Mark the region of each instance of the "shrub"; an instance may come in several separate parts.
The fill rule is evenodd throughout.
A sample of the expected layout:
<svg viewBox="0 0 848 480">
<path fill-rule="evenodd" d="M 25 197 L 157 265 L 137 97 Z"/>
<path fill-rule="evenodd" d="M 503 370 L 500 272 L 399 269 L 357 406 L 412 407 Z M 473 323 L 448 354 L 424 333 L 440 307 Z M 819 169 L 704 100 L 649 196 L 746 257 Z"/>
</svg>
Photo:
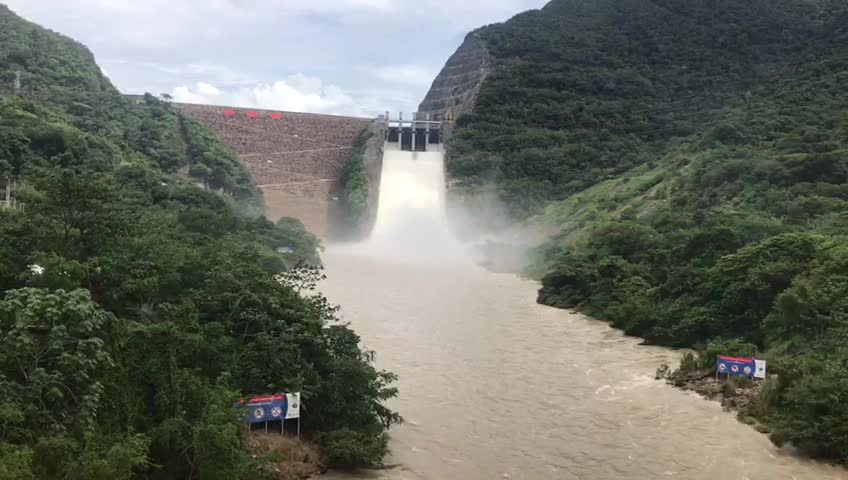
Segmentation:
<svg viewBox="0 0 848 480">
<path fill-rule="evenodd" d="M 369 437 L 349 429 L 340 429 L 325 434 L 318 439 L 322 449 L 322 458 L 324 463 L 331 468 L 345 469 L 346 470 L 377 465 L 382 458 L 387 446 L 388 436 Z"/>
</svg>

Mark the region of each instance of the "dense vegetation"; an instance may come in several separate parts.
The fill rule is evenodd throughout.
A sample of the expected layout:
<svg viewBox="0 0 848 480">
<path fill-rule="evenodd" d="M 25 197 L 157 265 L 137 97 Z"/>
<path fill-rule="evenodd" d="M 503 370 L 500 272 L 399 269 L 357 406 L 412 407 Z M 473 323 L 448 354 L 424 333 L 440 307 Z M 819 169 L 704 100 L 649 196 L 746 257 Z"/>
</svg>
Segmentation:
<svg viewBox="0 0 848 480">
<path fill-rule="evenodd" d="M 696 366 L 711 368 L 716 348 L 729 354 L 759 352 L 775 374 L 751 413 L 770 426 L 775 442 L 790 442 L 810 454 L 848 462 L 848 301 L 848 251 L 845 247 L 848 217 L 848 5 L 838 0 L 553 0 L 548 7 L 478 31 L 495 59 L 495 69 L 482 87 L 476 111 L 461 118 L 450 145 L 448 169 L 461 191 L 494 188 L 515 218 L 542 223 L 561 232 L 536 251 L 531 272 L 544 280 L 538 300 L 549 305 L 582 309 L 631 333 L 666 346 L 712 346 Z"/>
<path fill-rule="evenodd" d="M 250 174 L 234 152 L 216 139 L 212 133 L 204 128 L 197 122 L 182 115 L 178 115 L 179 127 L 186 143 L 188 160 L 190 164 L 190 176 L 201 179 L 206 187 L 218 191 L 222 191 L 244 202 L 261 203 L 261 199 Z"/>
<path fill-rule="evenodd" d="M 0 479 L 230 479 L 263 477 L 240 447 L 240 423 L 232 405 L 240 396 L 285 391 L 304 392 L 303 432 L 322 447 L 328 464 L 349 467 L 378 462 L 386 450 L 386 428 L 399 418 L 381 403 L 394 394 L 392 374 L 375 370 L 371 353 L 361 350 L 356 334 L 336 319 L 336 310 L 313 291 L 320 276 L 317 239 L 291 218 L 274 223 L 244 214 L 258 197 L 247 173 L 208 132 L 193 124 L 186 125 L 188 148 L 182 144 L 173 107 L 148 96 L 139 103 L 123 98 L 101 74 L 90 53 L 79 44 L 27 22 L 0 6 L 0 79 L 5 87 L 0 100 L 0 178 L 13 177 L 20 187 L 14 194 L 18 207 L 0 211 Z M 209 174 L 199 174 L 214 191 L 201 188 L 176 173 L 190 166 L 207 165 Z M 22 89 L 11 91 L 15 71 L 21 71 Z M 295 251 L 284 257 L 275 252 L 281 246 Z"/>
<path fill-rule="evenodd" d="M 368 212 L 369 188 L 369 182 L 364 157 L 368 140 L 374 135 L 369 129 L 364 129 L 355 140 L 353 155 L 344 166 L 341 172 L 339 183 L 341 209 L 340 218 L 349 232 L 356 232 L 360 226 L 364 224 Z"/>
</svg>

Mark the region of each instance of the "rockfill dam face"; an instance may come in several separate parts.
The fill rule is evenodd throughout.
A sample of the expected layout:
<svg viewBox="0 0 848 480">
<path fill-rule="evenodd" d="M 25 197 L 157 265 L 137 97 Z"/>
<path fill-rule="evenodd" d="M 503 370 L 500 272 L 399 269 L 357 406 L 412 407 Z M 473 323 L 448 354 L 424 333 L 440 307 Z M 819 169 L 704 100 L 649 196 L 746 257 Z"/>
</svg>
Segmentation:
<svg viewBox="0 0 848 480">
<path fill-rule="evenodd" d="M 275 221 L 283 217 L 292 217 L 301 220 L 308 230 L 321 237 L 326 237 L 329 233 L 334 203 L 338 201 L 337 183 L 343 168 L 353 155 L 355 138 L 371 124 L 372 120 L 363 118 L 222 107 L 217 106 L 179 104 L 175 107 L 182 114 L 199 122 L 213 131 L 220 140 L 237 153 L 249 170 L 264 195 L 268 217 Z"/>
</svg>

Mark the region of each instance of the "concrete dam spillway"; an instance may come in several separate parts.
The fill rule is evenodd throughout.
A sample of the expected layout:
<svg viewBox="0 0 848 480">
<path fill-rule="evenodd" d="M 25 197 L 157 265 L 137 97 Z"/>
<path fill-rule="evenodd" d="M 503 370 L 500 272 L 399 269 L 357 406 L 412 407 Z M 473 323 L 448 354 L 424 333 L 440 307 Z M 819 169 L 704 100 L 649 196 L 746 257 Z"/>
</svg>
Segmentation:
<svg viewBox="0 0 848 480">
<path fill-rule="evenodd" d="M 665 348 L 645 346 L 596 320 L 536 304 L 537 284 L 512 275 L 491 273 L 472 264 L 461 243 L 452 236 L 445 213 L 445 159 L 439 147 L 426 152 L 405 151 L 395 142 L 385 145 L 376 225 L 369 239 L 356 244 L 330 245 L 324 255 L 328 278 L 321 287 L 331 302 L 342 306 L 341 314 L 361 336 L 365 347 L 377 352 L 377 367 L 398 373 L 400 395 L 389 404 L 403 415 L 406 423 L 391 429 L 391 454 L 385 461 L 396 468 L 355 474 L 329 474 L 330 479 L 477 480 L 491 479 L 644 480 L 671 478 L 690 480 L 848 480 L 846 471 L 796 458 L 712 402 L 681 391 L 653 378 L 658 364 L 677 362 L 680 353 Z"/>
<path fill-rule="evenodd" d="M 443 158 L 441 152 L 408 152 L 386 148 L 384 155 L 381 182 L 384 187 L 380 190 L 376 224 L 371 235 L 371 242 L 387 242 L 384 247 L 389 248 L 396 242 L 411 247 L 417 243 L 418 238 L 436 232 L 447 238 L 449 233 L 443 227 L 441 213 L 444 208 L 444 177 Z"/>
<path fill-rule="evenodd" d="M 462 246 L 451 233 L 445 217 L 445 180 L 444 157 L 440 147 L 424 152 L 401 151 L 396 145 L 387 144 L 384 153 L 376 223 L 368 240 L 356 247 L 375 255 L 421 266 L 435 262 L 468 262 Z"/>
</svg>

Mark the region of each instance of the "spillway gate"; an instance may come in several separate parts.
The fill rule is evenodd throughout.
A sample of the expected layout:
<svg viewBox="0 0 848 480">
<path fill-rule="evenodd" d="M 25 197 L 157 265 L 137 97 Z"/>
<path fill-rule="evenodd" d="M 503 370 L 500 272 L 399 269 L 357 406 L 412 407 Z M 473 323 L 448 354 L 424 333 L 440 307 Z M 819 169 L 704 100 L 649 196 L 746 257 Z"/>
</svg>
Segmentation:
<svg viewBox="0 0 848 480">
<path fill-rule="evenodd" d="M 386 123 L 386 143 L 399 144 L 400 150 L 425 152 L 431 150 L 440 149 L 443 139 L 444 121 L 433 117 L 429 114 L 412 113 L 411 119 L 405 120 L 403 113 L 399 113 L 397 119 L 392 119 L 388 111 L 383 118 Z"/>
</svg>

